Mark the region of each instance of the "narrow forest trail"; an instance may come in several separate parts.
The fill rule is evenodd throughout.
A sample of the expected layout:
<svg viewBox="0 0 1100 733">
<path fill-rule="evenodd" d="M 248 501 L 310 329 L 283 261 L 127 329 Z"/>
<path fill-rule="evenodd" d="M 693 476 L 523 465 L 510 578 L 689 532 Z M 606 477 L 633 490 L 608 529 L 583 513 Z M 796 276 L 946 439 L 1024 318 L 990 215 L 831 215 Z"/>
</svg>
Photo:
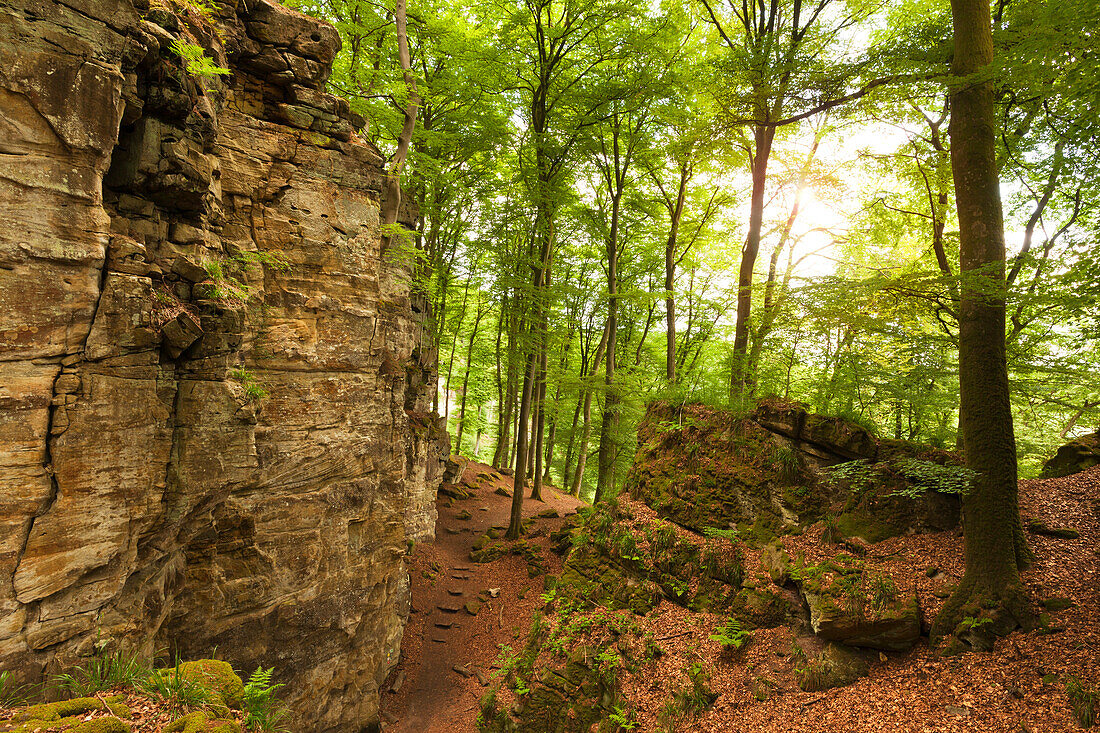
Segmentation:
<svg viewBox="0 0 1100 733">
<path fill-rule="evenodd" d="M 545 573 L 561 573 L 561 558 L 549 550 L 549 535 L 583 503 L 548 486 L 543 492 L 546 502 L 524 500 L 524 517 L 535 520 L 526 537 L 530 545 L 539 547 L 546 571 L 532 578 L 526 557 L 512 554 L 484 564 L 470 561 L 472 546 L 492 527 L 506 526 L 510 515 L 512 480 L 487 465 L 470 461 L 458 486 L 471 497 L 457 500 L 441 492 L 437 499 L 436 541 L 416 546 L 409 560 L 412 592 L 412 607 L 402 642 L 402 659 L 382 688 L 381 710 L 387 733 L 446 733 L 476 730 L 477 702 L 486 689 L 502 643 L 516 648 L 524 643 L 533 613 L 543 605 L 541 598 Z M 538 517 L 554 509 L 558 517 Z"/>
</svg>

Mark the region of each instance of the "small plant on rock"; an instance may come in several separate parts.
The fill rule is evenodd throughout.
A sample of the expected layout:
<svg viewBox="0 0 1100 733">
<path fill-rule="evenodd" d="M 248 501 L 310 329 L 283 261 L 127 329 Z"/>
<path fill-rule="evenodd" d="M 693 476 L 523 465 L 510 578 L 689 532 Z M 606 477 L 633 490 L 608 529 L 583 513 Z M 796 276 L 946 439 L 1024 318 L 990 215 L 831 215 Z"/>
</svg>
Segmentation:
<svg viewBox="0 0 1100 733">
<path fill-rule="evenodd" d="M 912 458 L 902 458 L 895 461 L 898 471 L 913 483 L 909 486 L 895 491 L 892 495 L 918 499 L 927 490 L 945 493 L 966 495 L 978 473 L 964 466 L 944 465 L 929 461 Z"/>
<path fill-rule="evenodd" d="M 192 76 L 202 78 L 211 78 L 230 74 L 232 72 L 227 68 L 218 66 L 210 57 L 206 56 L 204 49 L 200 46 L 190 43 L 178 38 L 171 43 L 171 50 L 184 62 L 187 73 Z"/>
<path fill-rule="evenodd" d="M 896 584 L 892 578 L 886 575 L 876 573 L 871 576 L 869 581 L 871 588 L 871 605 L 873 610 L 877 613 L 881 613 L 885 608 L 898 599 L 899 593 Z"/>
<path fill-rule="evenodd" d="M 273 668 L 265 669 L 260 665 L 250 676 L 242 691 L 246 716 L 245 723 L 249 730 L 277 733 L 287 730 L 282 724 L 289 714 L 284 703 L 277 698 L 276 694 L 284 685 L 272 682 Z"/>
<path fill-rule="evenodd" d="M 265 388 L 258 382 L 251 372 L 242 368 L 230 370 L 230 377 L 239 382 L 244 392 L 245 397 L 251 402 L 258 402 L 267 398 L 269 394 Z"/>
<path fill-rule="evenodd" d="M 731 541 L 738 539 L 738 530 L 735 528 L 727 528 L 725 529 L 713 527 L 703 527 L 703 533 L 707 538 L 718 539 L 725 539 Z"/>
</svg>

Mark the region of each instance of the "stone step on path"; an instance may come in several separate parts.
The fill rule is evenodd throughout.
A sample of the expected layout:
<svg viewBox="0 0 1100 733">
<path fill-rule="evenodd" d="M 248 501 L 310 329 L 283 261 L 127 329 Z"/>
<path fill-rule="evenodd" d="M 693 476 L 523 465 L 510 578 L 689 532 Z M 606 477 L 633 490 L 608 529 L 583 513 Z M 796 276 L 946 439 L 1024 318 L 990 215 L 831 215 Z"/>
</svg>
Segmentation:
<svg viewBox="0 0 1100 733">
<path fill-rule="evenodd" d="M 448 589 L 447 592 L 450 596 L 456 597 L 460 597 L 465 594 L 464 590 L 460 589 Z"/>
<path fill-rule="evenodd" d="M 446 613 L 451 614 L 458 613 L 462 608 L 462 606 L 456 605 L 447 605 L 441 604 L 436 607 L 440 610 Z"/>
<path fill-rule="evenodd" d="M 434 624 L 435 627 L 439 629 L 450 629 L 454 626 L 454 622 L 450 620 L 443 620 L 441 621 L 436 621 Z"/>
</svg>

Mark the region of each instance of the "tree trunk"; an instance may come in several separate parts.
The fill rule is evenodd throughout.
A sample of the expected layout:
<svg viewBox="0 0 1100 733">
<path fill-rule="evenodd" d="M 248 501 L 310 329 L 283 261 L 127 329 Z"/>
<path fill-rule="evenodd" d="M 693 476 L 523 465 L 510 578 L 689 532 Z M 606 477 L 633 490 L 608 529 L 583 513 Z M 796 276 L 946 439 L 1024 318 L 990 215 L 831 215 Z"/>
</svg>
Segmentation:
<svg viewBox="0 0 1100 733">
<path fill-rule="evenodd" d="M 510 522 L 506 535 L 507 539 L 518 539 L 522 530 L 522 511 L 523 495 L 527 473 L 528 451 L 528 436 L 527 423 L 531 408 L 534 374 L 536 367 L 537 350 L 532 350 L 524 375 L 523 388 L 516 431 L 516 456 Z"/>
<path fill-rule="evenodd" d="M 730 396 L 731 401 L 746 393 L 753 376 L 748 372 L 747 355 L 754 269 L 760 246 L 768 165 L 775 128 L 767 125 L 757 125 L 754 129 L 755 144 L 752 165 L 752 188 L 749 224 L 739 272 L 737 310 L 731 369 Z"/>
<path fill-rule="evenodd" d="M 612 210 L 611 223 L 606 250 L 608 273 L 608 309 L 604 407 L 601 418 L 597 482 L 594 503 L 599 503 L 609 489 L 613 459 L 612 433 L 618 408 L 618 399 L 614 382 L 617 334 L 618 258 L 618 226 L 620 203 L 619 195 L 614 195 L 612 201 Z"/>
<path fill-rule="evenodd" d="M 960 78 L 952 91 L 950 131 L 952 167 L 960 229 L 960 328 L 959 333 L 960 427 L 967 463 L 978 475 L 963 501 L 966 573 L 932 626 L 933 640 L 953 634 L 974 648 L 992 648 L 992 637 L 1006 634 L 1018 627 L 1031 628 L 1035 620 L 1018 572 L 1033 560 L 1021 527 L 1018 507 L 1017 464 L 1007 373 L 1005 330 L 1005 249 L 996 155 L 996 120 L 992 83 L 973 78 L 993 61 L 993 45 L 989 4 L 984 0 L 951 0 L 956 44 L 952 71 Z M 991 622 L 974 626 L 974 618 Z M 968 616 L 972 618 L 964 629 L 961 623 Z"/>
<path fill-rule="evenodd" d="M 675 301 L 674 291 L 678 232 L 684 206 L 686 191 L 691 169 L 686 163 L 681 166 L 681 174 L 675 202 L 670 210 L 670 226 L 665 248 L 665 276 L 664 280 L 666 320 L 666 380 L 669 385 L 675 384 L 677 379 L 676 362 L 676 344 Z"/>
<path fill-rule="evenodd" d="M 466 363 L 462 386 L 462 396 L 461 401 L 455 453 L 461 453 L 462 440 L 466 416 L 467 394 L 472 361 L 472 353 L 481 320 L 485 312 L 483 304 L 479 303 L 479 305 L 471 332 L 466 355 Z"/>
<path fill-rule="evenodd" d="M 415 78 L 411 72 L 411 60 L 406 27 L 407 23 L 406 0 L 395 0 L 395 21 L 398 44 L 399 63 L 402 70 L 408 96 L 403 127 L 399 134 L 397 149 L 391 162 L 390 170 L 382 177 L 382 193 L 380 203 L 380 216 L 385 247 L 389 240 L 389 229 L 396 225 L 401 203 L 400 175 L 405 161 L 415 128 L 417 112 L 420 100 L 417 90 Z"/>
<path fill-rule="evenodd" d="M 562 389 L 561 389 L 560 379 L 555 391 L 555 398 L 548 419 L 548 425 L 545 449 L 543 483 L 548 484 L 552 482 L 551 470 L 555 444 L 558 421 L 558 406 L 560 402 Z"/>
<path fill-rule="evenodd" d="M 536 436 L 535 440 L 534 463 L 532 476 L 533 482 L 531 498 L 543 502 L 542 494 L 543 472 L 543 453 L 546 417 L 546 401 L 547 349 L 544 343 L 540 350 L 540 356 L 538 386 L 538 419 L 535 430 Z"/>
<path fill-rule="evenodd" d="M 573 417 L 569 433 L 569 438 L 563 464 L 561 488 L 567 490 L 571 487 L 572 465 L 577 435 L 576 432 L 579 421 L 583 400 L 583 388 L 578 394 Z"/>
<path fill-rule="evenodd" d="M 609 324 L 605 324 L 604 331 L 590 370 L 588 382 L 585 386 L 583 413 L 583 422 L 582 437 L 579 445 L 576 472 L 569 492 L 574 496 L 579 496 L 587 461 L 589 443 L 591 436 L 591 408 L 592 398 L 591 375 L 598 370 L 608 342 Z"/>
</svg>

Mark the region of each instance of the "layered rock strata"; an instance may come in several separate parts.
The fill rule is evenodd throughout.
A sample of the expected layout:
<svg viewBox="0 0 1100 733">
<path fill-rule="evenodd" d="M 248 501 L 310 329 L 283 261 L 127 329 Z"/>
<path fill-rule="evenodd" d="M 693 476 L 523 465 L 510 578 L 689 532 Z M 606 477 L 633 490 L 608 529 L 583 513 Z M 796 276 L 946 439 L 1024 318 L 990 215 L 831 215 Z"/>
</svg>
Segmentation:
<svg viewBox="0 0 1100 733">
<path fill-rule="evenodd" d="M 433 348 L 423 338 L 426 307 L 415 293 L 411 259 L 378 228 L 383 158 L 355 132 L 364 122 L 323 89 L 340 41 L 334 29 L 266 0 L 230 0 L 203 14 L 190 5 L 148 5 L 149 0 L 0 0 L 0 668 L 34 680 L 108 644 L 193 657 L 216 652 L 246 674 L 258 665 L 276 666 L 301 731 L 360 731 L 377 723 L 377 687 L 397 658 L 409 596 L 403 556 L 409 542 L 431 537 L 445 438 L 429 410 L 436 379 Z"/>
</svg>

